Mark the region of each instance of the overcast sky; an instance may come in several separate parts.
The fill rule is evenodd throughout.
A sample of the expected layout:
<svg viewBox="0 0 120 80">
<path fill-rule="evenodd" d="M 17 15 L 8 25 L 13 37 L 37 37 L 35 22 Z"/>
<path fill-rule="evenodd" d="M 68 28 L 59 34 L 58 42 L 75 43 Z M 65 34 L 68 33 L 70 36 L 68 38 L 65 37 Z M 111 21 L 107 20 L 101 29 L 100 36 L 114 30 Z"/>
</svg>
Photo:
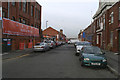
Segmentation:
<svg viewBox="0 0 120 80">
<path fill-rule="evenodd" d="M 37 0 L 37 2 L 39 2 L 42 7 L 42 28 L 43 30 L 46 29 L 46 21 L 48 21 L 48 26 L 50 26 L 59 31 L 61 29 L 63 29 L 64 35 L 65 33 L 68 38 L 71 37 L 77 37 L 78 34 L 81 29 L 85 29 L 88 25 L 90 25 L 92 18 L 93 14 L 94 15 L 98 8 L 99 4 L 99 0 Z"/>
</svg>

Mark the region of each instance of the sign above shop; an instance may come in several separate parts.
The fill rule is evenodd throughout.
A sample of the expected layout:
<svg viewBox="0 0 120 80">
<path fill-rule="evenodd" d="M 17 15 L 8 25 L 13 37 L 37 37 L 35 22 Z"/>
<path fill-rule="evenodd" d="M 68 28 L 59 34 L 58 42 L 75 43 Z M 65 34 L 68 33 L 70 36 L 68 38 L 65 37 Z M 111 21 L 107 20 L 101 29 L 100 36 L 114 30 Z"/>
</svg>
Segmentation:
<svg viewBox="0 0 120 80">
<path fill-rule="evenodd" d="M 2 20 L 2 7 L 0 7 L 0 20 Z"/>
<path fill-rule="evenodd" d="M 26 36 L 39 36 L 39 29 L 34 27 L 29 26 L 24 24 L 22 24 L 18 22 L 13 21 L 8 19 L 3 18 L 3 34 L 15 35 Z"/>
</svg>

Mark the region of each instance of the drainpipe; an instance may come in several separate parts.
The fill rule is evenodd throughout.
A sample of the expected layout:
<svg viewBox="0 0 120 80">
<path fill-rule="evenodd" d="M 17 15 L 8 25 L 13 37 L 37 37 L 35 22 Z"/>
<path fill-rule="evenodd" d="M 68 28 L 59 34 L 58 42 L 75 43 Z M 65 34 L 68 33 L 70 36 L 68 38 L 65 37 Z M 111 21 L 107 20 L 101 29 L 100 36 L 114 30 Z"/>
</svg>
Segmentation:
<svg viewBox="0 0 120 80">
<path fill-rule="evenodd" d="M 8 1 L 8 20 L 9 18 L 9 11 L 10 5 L 9 0 Z"/>
</svg>

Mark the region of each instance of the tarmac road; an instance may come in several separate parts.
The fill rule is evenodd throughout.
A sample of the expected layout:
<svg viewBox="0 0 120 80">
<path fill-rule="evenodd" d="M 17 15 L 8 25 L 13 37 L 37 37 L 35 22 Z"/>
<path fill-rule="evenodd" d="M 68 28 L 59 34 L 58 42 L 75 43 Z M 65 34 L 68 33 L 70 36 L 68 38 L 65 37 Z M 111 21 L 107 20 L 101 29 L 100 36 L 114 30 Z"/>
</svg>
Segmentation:
<svg viewBox="0 0 120 80">
<path fill-rule="evenodd" d="M 67 45 L 63 45 L 49 51 L 45 52 L 39 52 L 35 53 L 33 52 L 26 56 L 18 58 L 6 60 L 4 60 L 2 66 L 3 66 L 2 73 L 4 78 L 116 78 L 116 76 L 112 73 L 106 68 L 106 69 L 99 68 L 85 67 L 81 67 L 79 59 L 79 57 L 75 56 L 75 50 L 74 46 L 70 44 L 65 44 Z"/>
</svg>

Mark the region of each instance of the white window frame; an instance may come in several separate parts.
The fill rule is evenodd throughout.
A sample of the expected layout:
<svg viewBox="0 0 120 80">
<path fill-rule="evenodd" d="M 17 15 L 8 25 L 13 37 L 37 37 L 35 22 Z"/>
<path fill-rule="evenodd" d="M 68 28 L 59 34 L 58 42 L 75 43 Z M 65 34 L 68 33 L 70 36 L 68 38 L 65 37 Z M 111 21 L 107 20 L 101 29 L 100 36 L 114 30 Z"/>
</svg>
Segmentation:
<svg viewBox="0 0 120 80">
<path fill-rule="evenodd" d="M 105 19 L 105 13 L 103 16 L 103 27 L 104 31 L 106 26 L 105 25 L 106 22 Z"/>
<path fill-rule="evenodd" d="M 111 12 L 111 23 L 114 23 L 114 12 Z"/>
</svg>

